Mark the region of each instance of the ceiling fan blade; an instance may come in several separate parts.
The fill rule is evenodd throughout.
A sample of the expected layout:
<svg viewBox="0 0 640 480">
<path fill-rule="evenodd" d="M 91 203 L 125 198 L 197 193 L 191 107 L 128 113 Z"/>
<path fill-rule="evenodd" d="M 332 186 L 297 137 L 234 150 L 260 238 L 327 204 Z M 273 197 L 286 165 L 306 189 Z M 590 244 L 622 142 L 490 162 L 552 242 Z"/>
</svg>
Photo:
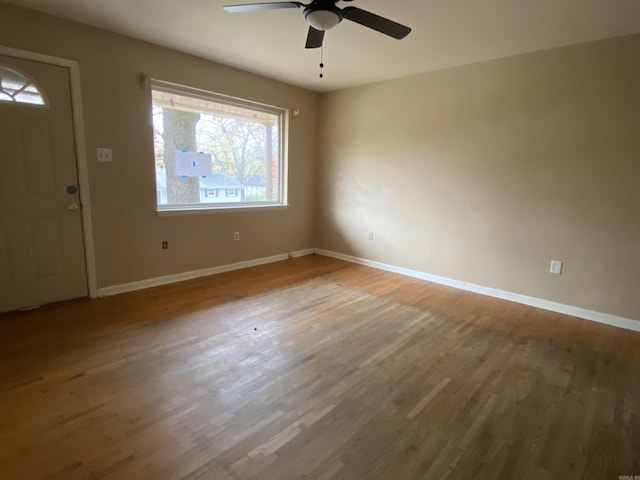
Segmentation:
<svg viewBox="0 0 640 480">
<path fill-rule="evenodd" d="M 306 49 L 318 48 L 322 46 L 325 33 L 326 31 L 318 30 L 310 26 L 305 47 Z"/>
<path fill-rule="evenodd" d="M 270 2 L 268 3 L 255 3 L 249 4 L 229 5 L 223 6 L 224 10 L 231 13 L 240 13 L 257 11 L 277 9 L 299 8 L 305 5 L 299 2 Z"/>
<path fill-rule="evenodd" d="M 411 32 L 411 28 L 372 13 L 355 7 L 345 7 L 342 11 L 344 18 L 397 39 L 401 39 L 405 37 Z"/>
</svg>

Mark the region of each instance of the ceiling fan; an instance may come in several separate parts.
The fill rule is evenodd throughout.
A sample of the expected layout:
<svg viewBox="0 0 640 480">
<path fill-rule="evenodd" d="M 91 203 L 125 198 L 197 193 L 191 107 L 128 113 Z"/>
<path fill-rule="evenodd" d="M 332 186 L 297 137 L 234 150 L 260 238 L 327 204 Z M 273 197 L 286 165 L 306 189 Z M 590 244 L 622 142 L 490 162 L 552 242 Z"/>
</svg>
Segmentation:
<svg viewBox="0 0 640 480">
<path fill-rule="evenodd" d="M 305 48 L 318 48 L 322 46 L 325 32 L 338 24 L 344 19 L 349 20 L 389 36 L 396 39 L 401 39 L 405 37 L 411 32 L 410 28 L 401 24 L 356 7 L 349 6 L 341 9 L 336 6 L 339 0 L 313 0 L 308 5 L 296 1 L 286 2 L 253 3 L 249 4 L 229 5 L 223 7 L 226 12 L 238 13 L 278 9 L 304 8 L 303 13 L 305 19 L 309 25 L 309 30 Z M 341 0 L 348 3 L 353 0 Z"/>
</svg>

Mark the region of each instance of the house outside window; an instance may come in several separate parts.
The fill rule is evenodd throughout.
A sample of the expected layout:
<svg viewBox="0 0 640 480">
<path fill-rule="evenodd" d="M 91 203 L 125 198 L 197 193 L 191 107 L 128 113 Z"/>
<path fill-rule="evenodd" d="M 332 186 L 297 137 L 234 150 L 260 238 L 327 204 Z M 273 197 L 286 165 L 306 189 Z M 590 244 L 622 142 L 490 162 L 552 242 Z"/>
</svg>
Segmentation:
<svg viewBox="0 0 640 480">
<path fill-rule="evenodd" d="M 154 81 L 152 85 L 152 107 L 156 177 L 157 211 L 242 208 L 286 205 L 286 171 L 285 144 L 287 120 L 287 110 Z"/>
</svg>

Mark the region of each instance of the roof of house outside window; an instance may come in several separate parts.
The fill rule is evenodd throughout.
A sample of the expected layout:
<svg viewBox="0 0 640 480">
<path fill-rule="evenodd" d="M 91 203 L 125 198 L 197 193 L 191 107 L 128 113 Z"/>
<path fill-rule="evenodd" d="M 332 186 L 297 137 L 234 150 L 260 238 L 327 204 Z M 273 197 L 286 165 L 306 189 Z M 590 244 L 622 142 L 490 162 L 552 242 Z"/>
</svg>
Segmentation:
<svg viewBox="0 0 640 480">
<path fill-rule="evenodd" d="M 246 186 L 252 186 L 256 187 L 261 186 L 266 186 L 266 180 L 264 175 L 255 175 L 251 177 L 243 184 Z"/>
<path fill-rule="evenodd" d="M 243 188 L 245 185 L 230 175 L 223 173 L 212 173 L 210 176 L 199 178 L 199 182 L 200 188 L 212 189 L 217 188 Z M 166 189 L 166 172 L 164 168 L 160 169 L 156 169 L 156 184 L 158 189 Z M 250 178 L 246 185 L 249 186 L 264 186 L 265 184 L 264 177 L 257 175 Z"/>
<path fill-rule="evenodd" d="M 202 188 L 212 189 L 215 188 L 241 188 L 244 186 L 241 182 L 229 175 L 224 173 L 213 173 L 209 176 L 199 178 L 200 186 Z"/>
</svg>

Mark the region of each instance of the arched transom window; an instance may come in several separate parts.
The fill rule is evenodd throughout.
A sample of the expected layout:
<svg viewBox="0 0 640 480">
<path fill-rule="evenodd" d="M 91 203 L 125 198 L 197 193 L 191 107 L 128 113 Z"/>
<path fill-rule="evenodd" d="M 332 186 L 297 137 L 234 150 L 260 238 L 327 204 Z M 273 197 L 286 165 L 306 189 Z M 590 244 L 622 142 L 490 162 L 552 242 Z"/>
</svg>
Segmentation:
<svg viewBox="0 0 640 480">
<path fill-rule="evenodd" d="M 23 103 L 35 105 L 47 105 L 45 96 L 32 80 L 20 73 L 8 67 L 0 65 L 0 102 L 6 102 Z"/>
</svg>

